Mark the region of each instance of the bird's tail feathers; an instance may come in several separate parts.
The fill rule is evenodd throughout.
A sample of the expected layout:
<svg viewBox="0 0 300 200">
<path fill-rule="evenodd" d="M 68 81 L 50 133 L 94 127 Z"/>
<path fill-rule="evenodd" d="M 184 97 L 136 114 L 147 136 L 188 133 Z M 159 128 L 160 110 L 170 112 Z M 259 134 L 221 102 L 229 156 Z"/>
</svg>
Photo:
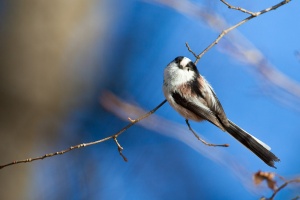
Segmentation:
<svg viewBox="0 0 300 200">
<path fill-rule="evenodd" d="M 270 151 L 271 149 L 270 147 L 258 139 L 245 131 L 229 120 L 228 119 L 229 125 L 230 126 L 225 127 L 226 131 L 232 136 L 240 142 L 255 154 L 268 165 L 275 168 L 274 162 L 276 162 L 281 161 Z"/>
</svg>

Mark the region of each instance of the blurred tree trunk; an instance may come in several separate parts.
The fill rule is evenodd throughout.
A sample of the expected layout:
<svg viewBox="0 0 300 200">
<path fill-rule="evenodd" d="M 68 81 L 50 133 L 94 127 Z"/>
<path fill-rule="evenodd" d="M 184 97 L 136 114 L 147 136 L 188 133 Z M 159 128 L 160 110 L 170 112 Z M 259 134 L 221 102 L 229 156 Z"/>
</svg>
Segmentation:
<svg viewBox="0 0 300 200">
<path fill-rule="evenodd" d="M 34 155 L 30 154 L 35 146 L 35 139 L 39 134 L 44 134 L 45 140 L 49 143 L 53 142 L 56 137 L 56 130 L 65 112 L 77 103 L 75 99 L 85 91 L 91 90 L 91 84 L 81 81 L 78 75 L 82 69 L 92 74 L 95 69 L 88 57 L 89 46 L 94 45 L 95 38 L 99 36 L 99 27 L 103 26 L 101 19 L 95 21 L 97 26 L 87 23 L 91 17 L 95 4 L 100 2 L 93 0 L 29 0 L 25 1 L 13 0 L 8 0 L 1 5 L 0 34 L 0 96 L 0 130 L 1 164 L 17 159 L 22 159 L 32 156 L 37 156 L 45 152 Z M 6 191 L 0 191 L 0 199 L 24 199 L 30 180 L 30 164 L 26 164 L 3 169 L 0 173 L 0 189 Z M 83 68 L 77 63 L 80 59 L 84 64 Z"/>
</svg>

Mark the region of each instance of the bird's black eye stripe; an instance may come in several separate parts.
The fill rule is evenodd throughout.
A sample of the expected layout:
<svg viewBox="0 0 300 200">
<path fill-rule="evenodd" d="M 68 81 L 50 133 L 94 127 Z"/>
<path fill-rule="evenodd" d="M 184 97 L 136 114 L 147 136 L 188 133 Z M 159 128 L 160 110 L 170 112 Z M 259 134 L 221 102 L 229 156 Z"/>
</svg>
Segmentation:
<svg viewBox="0 0 300 200">
<path fill-rule="evenodd" d="M 196 65 L 192 62 L 191 61 L 185 66 L 189 69 L 187 70 L 191 70 L 197 73 L 198 73 L 198 71 Z"/>
<path fill-rule="evenodd" d="M 175 63 L 177 63 L 177 64 L 181 62 L 183 58 L 183 56 L 179 56 L 174 59 Z"/>
<path fill-rule="evenodd" d="M 191 62 L 190 62 L 185 66 L 189 69 L 193 69 L 194 68 L 194 64 Z"/>
</svg>

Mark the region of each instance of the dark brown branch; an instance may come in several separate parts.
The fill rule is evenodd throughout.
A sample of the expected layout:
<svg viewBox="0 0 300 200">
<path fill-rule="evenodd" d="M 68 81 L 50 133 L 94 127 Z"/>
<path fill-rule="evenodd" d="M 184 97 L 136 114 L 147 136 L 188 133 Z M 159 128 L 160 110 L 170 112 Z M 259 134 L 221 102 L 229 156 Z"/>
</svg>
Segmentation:
<svg viewBox="0 0 300 200">
<path fill-rule="evenodd" d="M 199 54 L 196 57 L 195 64 L 199 63 L 198 62 L 207 51 L 208 51 L 219 42 L 221 38 L 222 38 L 231 31 L 240 26 L 248 21 L 252 19 L 268 12 L 276 9 L 283 5 L 284 5 L 290 2 L 292 0 L 285 0 L 273 6 L 255 13 L 252 15 L 248 17 L 243 20 L 232 26 L 227 29 L 223 30 L 221 34 L 207 47 Z M 224 3 L 222 0 L 221 1 Z M 189 51 L 191 52 L 190 49 Z"/>
<path fill-rule="evenodd" d="M 189 123 L 188 119 L 185 120 L 187 125 L 189 129 L 194 135 L 194 136 L 204 144 L 208 146 L 219 147 L 229 147 L 229 144 L 212 144 L 207 142 L 198 136 L 191 127 Z"/>
<path fill-rule="evenodd" d="M 127 161 L 127 159 L 122 153 L 123 148 L 122 147 L 118 142 L 117 139 L 117 137 L 128 129 L 135 124 L 151 115 L 157 110 L 164 104 L 168 101 L 166 100 L 165 100 L 162 102 L 152 110 L 147 113 L 144 115 L 134 120 L 130 119 L 130 123 L 126 126 L 116 133 L 112 135 L 107 137 L 100 140 L 95 141 L 88 143 L 84 143 L 69 147 L 69 148 L 58 152 L 47 154 L 46 154 L 43 156 L 21 160 L 13 161 L 13 162 L 2 165 L 0 165 L 0 169 L 13 165 L 22 163 L 26 163 L 38 160 L 41 160 L 45 158 L 52 157 L 57 155 L 61 155 L 73 150 L 101 143 L 108 140 L 113 139 L 118 147 L 118 151 L 125 161 Z"/>
</svg>

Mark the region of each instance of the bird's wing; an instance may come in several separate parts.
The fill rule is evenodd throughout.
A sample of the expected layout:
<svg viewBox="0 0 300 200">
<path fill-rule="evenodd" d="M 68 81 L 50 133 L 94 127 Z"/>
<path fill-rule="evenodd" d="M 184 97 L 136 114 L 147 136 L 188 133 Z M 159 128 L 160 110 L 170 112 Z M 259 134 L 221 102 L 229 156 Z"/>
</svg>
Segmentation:
<svg viewBox="0 0 300 200">
<path fill-rule="evenodd" d="M 210 110 L 212 110 L 223 125 L 224 126 L 228 126 L 229 124 L 228 119 L 222 106 L 214 91 L 210 85 L 208 84 L 207 83 L 208 87 L 208 91 L 209 89 L 212 94 L 212 97 L 210 97 L 215 99 L 213 101 L 208 99 L 206 99 L 206 101 L 210 101 L 215 102 L 210 106 Z M 209 98 L 210 96 L 211 95 L 206 95 L 206 98 Z"/>
<path fill-rule="evenodd" d="M 198 116 L 212 123 L 223 130 L 225 130 L 222 124 L 214 112 L 209 109 L 206 105 L 202 103 L 200 99 L 196 97 L 191 97 L 191 100 L 188 100 L 179 93 L 177 92 L 173 92 L 171 96 L 177 104 L 181 106 Z"/>
</svg>

